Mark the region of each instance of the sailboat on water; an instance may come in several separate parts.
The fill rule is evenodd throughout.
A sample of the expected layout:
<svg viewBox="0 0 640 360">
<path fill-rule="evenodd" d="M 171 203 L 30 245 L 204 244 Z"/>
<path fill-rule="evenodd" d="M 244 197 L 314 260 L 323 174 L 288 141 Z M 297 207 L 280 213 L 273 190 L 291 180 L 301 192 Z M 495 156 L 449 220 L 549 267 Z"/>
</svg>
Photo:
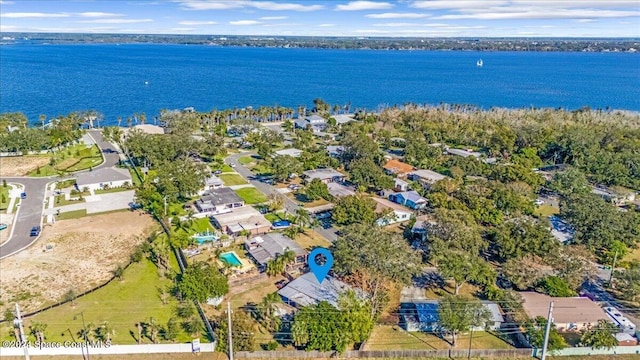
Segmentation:
<svg viewBox="0 0 640 360">
<path fill-rule="evenodd" d="M 478 59 L 476 64 L 477 66 L 478 67 L 482 67 L 483 65 L 483 61 L 482 59 Z"/>
</svg>

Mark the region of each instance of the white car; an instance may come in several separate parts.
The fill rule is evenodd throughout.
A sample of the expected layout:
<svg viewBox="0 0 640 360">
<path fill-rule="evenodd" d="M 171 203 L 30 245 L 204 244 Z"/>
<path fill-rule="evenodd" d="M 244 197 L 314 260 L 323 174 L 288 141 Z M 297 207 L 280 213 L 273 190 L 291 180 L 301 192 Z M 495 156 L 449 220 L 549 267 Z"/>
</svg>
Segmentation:
<svg viewBox="0 0 640 360">
<path fill-rule="evenodd" d="M 544 200 L 540 199 L 537 199 L 535 202 L 535 204 L 539 206 L 544 204 Z"/>
<path fill-rule="evenodd" d="M 234 164 L 230 164 L 230 167 L 234 168 L 237 166 Z"/>
</svg>

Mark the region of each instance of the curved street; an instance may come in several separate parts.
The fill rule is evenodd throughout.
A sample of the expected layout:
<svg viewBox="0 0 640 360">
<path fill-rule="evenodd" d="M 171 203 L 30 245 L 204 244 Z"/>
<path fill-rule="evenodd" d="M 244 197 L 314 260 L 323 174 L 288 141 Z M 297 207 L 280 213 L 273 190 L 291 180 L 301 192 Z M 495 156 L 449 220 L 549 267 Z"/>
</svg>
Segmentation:
<svg viewBox="0 0 640 360">
<path fill-rule="evenodd" d="M 42 225 L 43 214 L 47 189 L 47 184 L 60 180 L 66 179 L 72 176 L 67 176 L 61 177 L 54 176 L 50 177 L 37 178 L 29 177 L 12 177 L 0 178 L 0 181 L 5 180 L 9 183 L 23 185 L 23 190 L 27 195 L 26 199 L 20 200 L 20 204 L 16 212 L 9 239 L 0 246 L 0 259 L 13 255 L 33 244 L 39 236 L 35 237 L 30 236 L 30 231 L 33 226 Z M 119 159 L 119 154 L 114 145 L 104 140 L 100 130 L 89 130 L 88 133 L 101 150 L 104 160 L 102 164 L 98 165 L 95 169 L 106 167 L 111 167 L 117 164 Z"/>
</svg>

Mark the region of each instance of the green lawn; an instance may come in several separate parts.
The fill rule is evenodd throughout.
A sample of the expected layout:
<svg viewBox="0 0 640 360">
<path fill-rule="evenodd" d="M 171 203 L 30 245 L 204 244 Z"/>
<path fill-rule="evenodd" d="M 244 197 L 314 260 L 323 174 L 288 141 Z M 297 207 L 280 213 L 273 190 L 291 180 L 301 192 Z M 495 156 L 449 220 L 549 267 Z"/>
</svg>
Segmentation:
<svg viewBox="0 0 640 360">
<path fill-rule="evenodd" d="M 49 176 L 56 175 L 60 173 L 71 172 L 88 169 L 96 166 L 102 163 L 103 159 L 100 150 L 97 146 L 88 147 L 83 144 L 77 144 L 57 152 L 50 156 L 56 160 L 56 164 L 52 165 L 49 164 L 38 168 L 29 173 L 29 176 L 38 177 Z"/>
<path fill-rule="evenodd" d="M 534 209 L 534 214 L 539 217 L 548 217 L 559 213 L 559 208 L 550 205 L 544 204 Z"/>
<path fill-rule="evenodd" d="M 232 168 L 232 167 L 227 164 L 225 164 L 219 169 L 224 173 L 231 173 L 236 171 Z"/>
<path fill-rule="evenodd" d="M 240 164 L 245 165 L 249 164 L 255 161 L 251 156 L 250 156 L 239 157 L 238 161 Z"/>
<path fill-rule="evenodd" d="M 62 212 L 62 209 L 59 216 L 57 216 L 57 220 L 63 220 L 76 219 L 81 218 L 87 216 L 87 210 L 85 209 L 82 209 L 78 210 L 70 211 L 66 212 Z"/>
<path fill-rule="evenodd" d="M 230 186 L 247 184 L 247 182 L 241 175 L 237 174 L 221 174 L 217 176 L 223 181 L 223 182 L 225 186 Z"/>
<path fill-rule="evenodd" d="M 9 203 L 10 199 L 9 194 L 9 190 L 12 188 L 7 185 L 7 187 L 4 187 L 0 185 L 0 210 L 4 210 L 8 208 Z"/>
<path fill-rule="evenodd" d="M 176 305 L 176 301 L 171 299 L 167 305 L 162 304 L 158 295 L 158 289 L 170 286 L 172 282 L 163 278 L 159 278 L 156 266 L 146 259 L 141 262 L 130 266 L 124 273 L 122 281 L 115 280 L 103 288 L 76 300 L 75 305 L 67 304 L 41 313 L 25 320 L 25 329 L 28 333 L 29 324 L 34 321 L 38 321 L 47 325 L 45 333 L 47 341 L 63 341 L 70 340 L 69 329 L 76 338 L 78 332 L 82 327 L 81 313 L 84 317 L 85 323 L 92 323 L 96 325 L 106 321 L 116 330 L 112 341 L 117 344 L 135 344 L 137 335 L 136 323 L 140 321 L 148 321 L 151 316 L 160 324 L 164 326 L 172 315 L 172 310 Z M 0 339 L 10 339 L 10 327 L 8 323 L 3 323 L 0 327 Z M 180 331 L 176 342 L 185 342 L 191 340 L 190 336 Z M 206 334 L 200 336 L 201 341 L 206 341 Z M 143 343 L 149 343 L 148 339 L 143 339 Z"/>
<path fill-rule="evenodd" d="M 331 246 L 331 243 L 325 238 L 316 232 L 312 230 L 306 230 L 306 232 L 296 235 L 295 240 L 303 249 L 310 250 L 316 247 L 323 247 L 327 248 Z"/>
<path fill-rule="evenodd" d="M 60 195 L 55 197 L 54 206 L 57 207 L 73 204 L 82 203 L 86 201 L 84 197 L 80 200 L 81 199 L 75 200 L 66 200 L 64 195 Z"/>
<path fill-rule="evenodd" d="M 397 326 L 380 325 L 382 326 L 376 326 L 366 345 L 366 350 L 392 350 L 447 349 L 451 346 L 448 342 L 434 335 L 421 332 L 407 332 Z M 482 331 L 474 331 L 472 341 L 472 348 L 477 349 L 512 349 L 510 345 L 492 334 Z M 458 336 L 455 349 L 466 349 L 469 345 L 469 333 Z"/>
<path fill-rule="evenodd" d="M 265 165 L 265 162 L 261 162 L 251 168 L 251 171 L 260 176 L 270 176 L 272 171 L 269 166 Z"/>
<path fill-rule="evenodd" d="M 205 218 L 193 219 L 193 223 L 189 227 L 186 232 L 190 235 L 197 233 L 203 233 L 207 231 L 211 231 L 211 232 L 215 230 L 206 216 Z M 175 232 L 184 232 L 184 230 L 183 229 L 179 229 Z"/>
<path fill-rule="evenodd" d="M 125 191 L 132 190 L 132 189 L 124 187 L 115 187 L 107 190 L 103 189 L 94 190 L 95 194 L 101 194 L 114 193 L 121 192 Z"/>
<path fill-rule="evenodd" d="M 129 167 L 128 169 L 132 178 L 133 184 L 136 187 L 138 187 L 142 185 L 142 183 L 140 179 L 137 175 L 135 170 L 133 168 Z M 143 176 L 142 173 L 141 176 Z"/>
<path fill-rule="evenodd" d="M 267 201 L 267 196 L 254 187 L 248 187 L 235 190 L 238 195 L 248 204 L 255 204 L 262 203 Z"/>
</svg>

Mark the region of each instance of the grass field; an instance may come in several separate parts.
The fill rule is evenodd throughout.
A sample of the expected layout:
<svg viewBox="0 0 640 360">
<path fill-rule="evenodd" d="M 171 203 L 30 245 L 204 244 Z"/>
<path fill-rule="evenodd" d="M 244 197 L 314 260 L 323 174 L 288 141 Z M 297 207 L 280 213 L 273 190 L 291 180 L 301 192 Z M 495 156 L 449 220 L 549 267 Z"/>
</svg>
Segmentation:
<svg viewBox="0 0 640 360">
<path fill-rule="evenodd" d="M 451 346 L 448 342 L 434 335 L 420 332 L 407 332 L 396 326 L 381 325 L 375 328 L 366 346 L 366 350 L 381 350 L 404 349 L 408 350 L 429 349 L 447 349 Z M 494 335 L 481 331 L 477 331 L 473 333 L 472 344 L 472 348 L 477 349 L 510 349 L 512 347 Z M 468 348 L 469 342 L 469 334 L 459 335 L 455 348 L 460 349 L 464 349 Z"/>
<path fill-rule="evenodd" d="M 255 161 L 251 156 L 243 156 L 238 159 L 238 162 L 243 165 L 246 165 L 251 163 Z"/>
<path fill-rule="evenodd" d="M 247 184 L 247 182 L 243 177 L 239 175 L 234 173 L 235 174 L 221 174 L 217 176 L 223 181 L 223 182 L 225 186 L 230 186 Z"/>
<path fill-rule="evenodd" d="M 121 192 L 125 191 L 132 190 L 132 189 L 124 187 L 116 187 L 105 190 L 106 189 L 99 189 L 94 191 L 95 195 L 100 194 L 114 193 Z"/>
<path fill-rule="evenodd" d="M 640 248 L 630 251 L 623 259 L 623 261 L 630 262 L 634 260 L 639 261 L 640 261 Z"/>
<path fill-rule="evenodd" d="M 559 208 L 550 205 L 544 204 L 534 209 L 534 214 L 539 217 L 548 217 L 559 213 Z"/>
<path fill-rule="evenodd" d="M 134 360 L 193 360 L 194 358 L 206 360 L 227 360 L 228 358 L 226 354 L 216 352 L 214 353 L 200 353 L 196 355 L 189 353 L 154 354 L 130 354 L 108 355 L 102 355 L 90 354 L 91 359 L 96 360 L 117 360 L 121 359 Z M 84 360 L 82 355 L 73 356 L 75 355 L 66 355 L 64 356 L 31 356 L 30 358 L 34 360 Z M 24 360 L 24 356 L 16 357 L 4 357 L 3 355 L 2 360 Z"/>
<path fill-rule="evenodd" d="M 12 188 L 8 186 L 6 187 L 0 185 L 0 210 L 4 210 L 8 208 L 9 202 L 10 201 L 9 194 L 9 190 Z"/>
<path fill-rule="evenodd" d="M 59 151 L 51 156 L 52 158 L 56 159 L 56 163 L 54 165 L 48 164 L 30 172 L 28 176 L 39 177 L 55 175 L 66 172 L 71 172 L 88 169 L 96 166 L 102 163 L 103 159 L 100 150 L 97 146 L 88 147 L 83 144 L 77 144 L 63 150 Z"/>
<path fill-rule="evenodd" d="M 232 173 L 236 171 L 230 166 L 231 165 L 225 164 L 218 170 L 221 170 L 223 174 L 224 173 Z"/>
<path fill-rule="evenodd" d="M 267 201 L 267 196 L 254 187 L 248 187 L 235 190 L 238 195 L 248 204 L 255 204 L 262 203 Z"/>
<path fill-rule="evenodd" d="M 203 233 L 207 231 L 213 232 L 215 230 L 211 224 L 208 217 L 203 218 L 194 219 L 191 225 L 186 230 L 187 234 L 191 235 L 197 233 Z M 175 231 L 177 233 L 186 232 L 182 228 Z"/>
<path fill-rule="evenodd" d="M 159 278 L 155 265 L 145 258 L 142 262 L 131 265 L 124 273 L 122 281 L 115 280 L 103 288 L 76 300 L 75 305 L 67 304 L 25 319 L 25 329 L 28 329 L 30 323 L 37 321 L 47 325 L 45 334 L 48 341 L 61 341 L 70 340 L 69 329 L 75 336 L 82 326 L 81 313 L 84 317 L 85 323 L 92 323 L 97 325 L 106 320 L 115 330 L 113 344 L 135 344 L 137 335 L 136 323 L 140 321 L 148 321 L 151 316 L 160 324 L 164 326 L 172 314 L 172 309 L 176 306 L 177 302 L 171 298 L 167 305 L 162 304 L 158 295 L 158 289 L 172 285 L 171 280 Z M 9 339 L 9 324 L 3 323 L 0 327 L 0 338 Z M 191 341 L 191 337 L 181 331 L 176 341 L 181 342 Z M 200 339 L 206 339 L 206 334 L 201 334 Z M 143 339 L 143 343 L 150 343 L 147 339 Z"/>
<path fill-rule="evenodd" d="M 305 233 L 301 233 L 296 236 L 295 240 L 303 249 L 310 250 L 316 247 L 323 247 L 327 248 L 331 246 L 331 243 L 319 234 L 316 232 L 308 229 Z"/>
<path fill-rule="evenodd" d="M 79 209 L 81 210 L 76 210 L 65 212 L 61 212 L 59 216 L 57 216 L 57 220 L 64 220 L 75 219 L 87 216 L 87 210 L 85 209 Z"/>
<path fill-rule="evenodd" d="M 55 197 L 54 205 L 55 207 L 59 207 L 67 205 L 81 203 L 86 202 L 86 200 L 84 197 L 80 200 L 81 199 L 75 200 L 67 200 L 64 195 L 60 195 Z"/>
</svg>

